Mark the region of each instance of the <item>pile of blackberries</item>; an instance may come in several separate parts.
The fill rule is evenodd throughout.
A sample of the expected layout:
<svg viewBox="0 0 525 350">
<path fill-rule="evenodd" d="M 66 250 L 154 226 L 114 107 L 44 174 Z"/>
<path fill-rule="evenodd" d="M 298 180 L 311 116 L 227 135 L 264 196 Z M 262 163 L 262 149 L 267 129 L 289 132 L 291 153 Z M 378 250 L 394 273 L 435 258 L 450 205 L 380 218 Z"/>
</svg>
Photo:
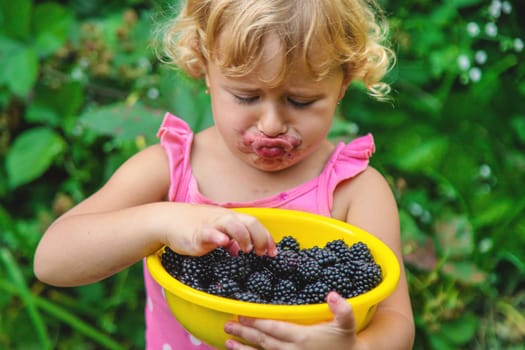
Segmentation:
<svg viewBox="0 0 525 350">
<path fill-rule="evenodd" d="M 191 287 L 211 294 L 243 301 L 265 304 L 286 304 L 291 305 L 324 303 L 328 291 L 336 291 L 347 299 L 369 291 L 382 281 L 381 267 L 375 262 L 367 245 L 360 241 L 349 246 L 343 239 L 330 241 L 322 248 L 317 246 L 301 249 L 296 239 L 291 236 L 285 236 L 277 243 L 278 253 L 276 257 L 258 256 L 254 252 L 247 253 L 241 252 L 236 256 L 232 256 L 222 247 L 202 256 L 188 256 L 178 254 L 166 247 L 161 257 L 162 264 L 168 273 L 183 283 Z"/>
</svg>

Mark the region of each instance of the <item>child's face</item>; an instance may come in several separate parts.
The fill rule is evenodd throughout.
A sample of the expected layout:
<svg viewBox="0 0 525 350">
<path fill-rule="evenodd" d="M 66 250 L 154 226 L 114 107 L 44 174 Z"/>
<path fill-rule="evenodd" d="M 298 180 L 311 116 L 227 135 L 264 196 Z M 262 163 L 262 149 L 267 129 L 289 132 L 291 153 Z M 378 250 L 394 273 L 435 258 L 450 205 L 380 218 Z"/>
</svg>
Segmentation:
<svg viewBox="0 0 525 350">
<path fill-rule="evenodd" d="M 279 73 L 282 57 L 275 53 L 279 51 L 278 41 L 271 38 L 265 41 L 265 55 L 260 65 L 249 75 L 239 78 L 232 78 L 225 76 L 214 62 L 210 62 L 207 67 L 206 81 L 210 93 L 215 124 L 224 141 L 233 154 L 252 166 L 263 171 L 278 171 L 294 165 L 315 152 L 325 142 L 338 101 L 342 98 L 349 82 L 344 77 L 342 69 L 337 71 L 320 81 L 314 79 L 303 64 L 294 65 L 294 70 L 279 86 L 273 87 L 266 82 Z"/>
</svg>

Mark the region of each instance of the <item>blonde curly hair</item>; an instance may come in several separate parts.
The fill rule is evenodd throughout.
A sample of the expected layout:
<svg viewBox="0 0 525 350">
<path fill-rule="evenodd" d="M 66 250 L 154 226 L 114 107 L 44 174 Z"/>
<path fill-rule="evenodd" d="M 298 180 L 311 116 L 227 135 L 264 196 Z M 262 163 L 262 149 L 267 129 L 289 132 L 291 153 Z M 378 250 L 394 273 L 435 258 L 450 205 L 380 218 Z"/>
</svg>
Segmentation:
<svg viewBox="0 0 525 350">
<path fill-rule="evenodd" d="M 183 0 L 177 16 L 162 23 L 157 32 L 162 50 L 159 55 L 163 62 L 177 67 L 192 77 L 201 78 L 205 75 L 207 62 L 211 60 L 219 66 L 224 74 L 230 77 L 241 77 L 253 71 L 263 57 L 263 39 L 270 34 L 276 34 L 280 41 L 282 58 L 284 63 L 279 74 L 270 83 L 277 85 L 288 75 L 297 59 L 301 59 L 316 79 L 322 79 L 339 66 L 351 81 L 361 81 L 372 96 L 382 99 L 390 92 L 390 85 L 381 81 L 395 61 L 395 53 L 383 44 L 387 39 L 388 27 L 380 8 L 375 0 Z"/>
</svg>

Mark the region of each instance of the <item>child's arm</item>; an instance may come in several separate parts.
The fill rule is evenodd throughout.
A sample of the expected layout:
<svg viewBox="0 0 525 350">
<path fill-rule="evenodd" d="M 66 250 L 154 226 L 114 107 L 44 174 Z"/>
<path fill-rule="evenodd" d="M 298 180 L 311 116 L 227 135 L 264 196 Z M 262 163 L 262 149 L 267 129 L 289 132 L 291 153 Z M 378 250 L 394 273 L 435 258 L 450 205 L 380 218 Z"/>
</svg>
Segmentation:
<svg viewBox="0 0 525 350">
<path fill-rule="evenodd" d="M 414 325 L 406 278 L 402 261 L 398 213 L 396 203 L 387 183 L 378 172 L 371 168 L 339 188 L 334 198 L 334 216 L 362 228 L 378 237 L 394 251 L 401 265 L 401 275 L 399 283 L 393 294 L 379 305 L 373 318 L 368 327 L 356 335 L 354 321 L 350 306 L 334 293 L 328 301 L 334 317 L 334 321 L 310 326 L 301 326 L 283 322 L 259 319 L 241 319 L 239 323 L 227 323 L 225 327 L 226 332 L 243 338 L 255 345 L 268 349 L 328 349 L 332 350 L 345 349 L 411 349 L 414 338 Z M 239 350 L 252 348 L 229 339 L 228 343 L 229 349 Z"/>
<path fill-rule="evenodd" d="M 398 209 L 395 200 L 387 183 L 382 176 L 374 168 L 369 168 L 362 176 L 358 176 L 354 185 L 352 195 L 353 199 L 350 208 L 347 221 L 372 233 L 390 247 L 396 255 L 400 265 L 401 273 L 398 285 L 390 297 L 379 304 L 373 319 L 367 328 L 358 334 L 359 342 L 367 349 L 411 349 L 414 341 L 415 330 L 411 305 L 401 249 L 401 244 Z"/>
<path fill-rule="evenodd" d="M 101 189 L 56 220 L 46 231 L 37 248 L 34 260 L 35 275 L 46 283 L 62 286 L 70 286 L 92 283 L 107 277 L 137 262 L 166 244 L 179 253 L 201 255 L 219 246 L 231 246 L 235 241 L 242 250 L 249 251 L 253 246 L 259 254 L 275 255 L 275 245 L 269 233 L 255 218 L 218 207 L 194 205 L 164 201 L 169 185 L 169 175 L 167 158 L 160 146 L 153 146 L 139 153 L 123 164 Z"/>
</svg>

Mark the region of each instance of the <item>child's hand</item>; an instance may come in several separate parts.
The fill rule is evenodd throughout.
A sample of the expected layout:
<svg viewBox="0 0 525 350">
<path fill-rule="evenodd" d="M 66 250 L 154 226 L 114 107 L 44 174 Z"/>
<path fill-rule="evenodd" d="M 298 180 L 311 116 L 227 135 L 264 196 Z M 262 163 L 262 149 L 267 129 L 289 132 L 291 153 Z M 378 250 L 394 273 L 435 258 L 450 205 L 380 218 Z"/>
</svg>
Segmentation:
<svg viewBox="0 0 525 350">
<path fill-rule="evenodd" d="M 172 249 L 181 254 L 192 255 L 203 255 L 218 247 L 224 247 L 234 255 L 240 250 L 247 252 L 254 250 L 256 254 L 261 255 L 266 254 L 272 257 L 276 255 L 277 251 L 274 240 L 268 231 L 255 217 L 219 207 L 207 206 L 191 206 L 189 210 L 185 212 L 181 220 L 173 220 L 174 229 L 166 229 L 166 242 Z"/>
<path fill-rule="evenodd" d="M 346 300 L 334 292 L 330 292 L 327 297 L 327 301 L 334 316 L 333 320 L 329 322 L 307 326 L 272 320 L 240 318 L 239 322 L 228 322 L 225 326 L 225 332 L 244 339 L 258 348 L 269 349 L 295 349 L 299 350 L 316 349 L 327 349 L 334 350 L 343 349 L 347 350 L 355 348 L 356 342 L 355 321 L 351 307 Z M 229 350 L 250 350 L 256 348 L 241 343 L 231 339 L 227 341 L 226 345 Z"/>
</svg>

